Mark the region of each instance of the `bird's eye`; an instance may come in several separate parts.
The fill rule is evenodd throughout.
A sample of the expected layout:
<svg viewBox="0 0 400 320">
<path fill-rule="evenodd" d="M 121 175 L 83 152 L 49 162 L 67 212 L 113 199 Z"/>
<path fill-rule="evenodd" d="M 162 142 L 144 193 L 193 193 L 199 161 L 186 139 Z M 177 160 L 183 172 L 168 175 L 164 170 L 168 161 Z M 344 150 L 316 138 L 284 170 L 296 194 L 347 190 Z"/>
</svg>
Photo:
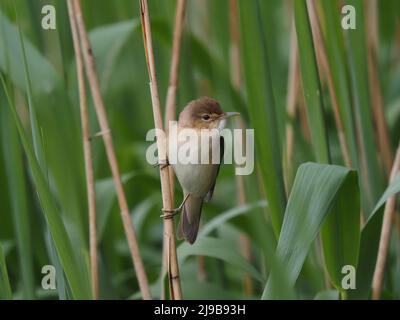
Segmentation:
<svg viewBox="0 0 400 320">
<path fill-rule="evenodd" d="M 210 119 L 210 115 L 206 114 L 205 113 L 202 117 L 203 120 L 208 121 Z"/>
</svg>

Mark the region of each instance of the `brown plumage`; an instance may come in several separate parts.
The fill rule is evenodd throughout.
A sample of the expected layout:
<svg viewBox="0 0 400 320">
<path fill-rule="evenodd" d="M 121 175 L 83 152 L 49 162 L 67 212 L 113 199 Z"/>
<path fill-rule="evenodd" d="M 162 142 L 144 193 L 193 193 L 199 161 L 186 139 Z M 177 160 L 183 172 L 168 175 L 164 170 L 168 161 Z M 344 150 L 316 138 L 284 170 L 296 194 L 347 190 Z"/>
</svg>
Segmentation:
<svg viewBox="0 0 400 320">
<path fill-rule="evenodd" d="M 179 162 L 172 165 L 183 190 L 185 201 L 183 205 L 178 231 L 178 238 L 183 238 L 192 244 L 196 239 L 198 231 L 203 203 L 211 199 L 223 154 L 224 148 L 224 143 L 223 139 L 219 134 L 219 130 L 203 130 L 206 129 L 222 129 L 225 119 L 231 116 L 237 115 L 237 113 L 229 112 L 224 112 L 217 101 L 208 97 L 204 97 L 191 101 L 182 111 L 179 116 L 178 127 L 178 134 L 185 129 L 194 129 L 198 136 L 206 134 L 207 139 L 221 142 L 219 144 L 210 143 L 209 158 L 211 160 L 214 153 L 219 151 L 220 159 L 220 163 L 191 163 L 183 164 Z M 200 144 L 190 144 L 190 149 L 197 154 L 201 154 L 206 151 L 201 149 Z M 178 142 L 177 151 L 183 145 L 183 142 Z M 171 140 L 170 143 L 176 143 Z"/>
</svg>

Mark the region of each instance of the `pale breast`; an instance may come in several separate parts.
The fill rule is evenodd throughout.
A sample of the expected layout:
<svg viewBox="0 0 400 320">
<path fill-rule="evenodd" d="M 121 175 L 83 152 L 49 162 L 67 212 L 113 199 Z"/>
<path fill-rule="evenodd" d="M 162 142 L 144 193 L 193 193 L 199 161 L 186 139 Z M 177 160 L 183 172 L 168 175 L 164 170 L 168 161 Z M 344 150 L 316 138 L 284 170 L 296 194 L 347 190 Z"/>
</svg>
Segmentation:
<svg viewBox="0 0 400 320">
<path fill-rule="evenodd" d="M 200 197 L 204 197 L 210 189 L 214 183 L 219 165 L 218 163 L 214 164 L 209 161 L 209 164 L 197 163 L 181 163 L 178 156 L 178 162 L 172 165 L 176 175 L 182 187 L 185 192 Z M 201 144 L 190 144 L 190 152 L 194 154 L 199 154 L 198 159 L 200 159 Z M 216 151 L 219 156 L 219 144 L 210 144 L 209 154 L 210 156 L 208 160 L 212 159 L 212 156 Z M 177 146 L 178 154 L 181 147 L 188 148 L 188 143 L 184 147 L 185 141 L 179 141 Z M 215 131 L 211 134 L 216 138 L 214 141 L 219 141 L 219 133 Z M 211 133 L 205 133 L 209 136 Z"/>
<path fill-rule="evenodd" d="M 177 164 L 172 166 L 173 167 L 177 177 L 184 191 L 199 197 L 204 197 L 210 189 L 214 182 L 218 168 L 218 165 L 214 164 Z"/>
</svg>

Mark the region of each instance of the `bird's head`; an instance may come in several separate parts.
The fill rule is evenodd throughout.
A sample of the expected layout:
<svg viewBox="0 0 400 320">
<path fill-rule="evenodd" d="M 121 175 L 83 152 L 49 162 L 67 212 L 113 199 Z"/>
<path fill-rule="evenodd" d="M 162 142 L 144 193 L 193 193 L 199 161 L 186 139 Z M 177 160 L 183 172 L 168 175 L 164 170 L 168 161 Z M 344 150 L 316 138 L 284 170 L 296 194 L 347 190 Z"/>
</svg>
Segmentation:
<svg viewBox="0 0 400 320">
<path fill-rule="evenodd" d="M 224 112 L 217 101 L 211 98 L 207 97 L 201 97 L 201 98 L 191 101 L 182 111 L 179 116 L 179 126 L 187 128 L 204 129 L 214 129 L 222 127 L 225 119 L 235 116 L 240 114 L 236 112 Z"/>
</svg>

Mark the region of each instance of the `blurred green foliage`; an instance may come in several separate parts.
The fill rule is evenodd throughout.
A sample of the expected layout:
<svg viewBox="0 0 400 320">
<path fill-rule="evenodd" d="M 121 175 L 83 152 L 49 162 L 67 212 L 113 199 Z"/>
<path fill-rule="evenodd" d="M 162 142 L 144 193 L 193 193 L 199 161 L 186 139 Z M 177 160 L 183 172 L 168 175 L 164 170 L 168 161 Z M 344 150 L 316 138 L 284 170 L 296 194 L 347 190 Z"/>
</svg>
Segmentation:
<svg viewBox="0 0 400 320">
<path fill-rule="evenodd" d="M 235 18 L 240 28 L 241 84 L 237 90 L 231 82 L 230 0 L 188 0 L 179 73 L 178 112 L 193 98 L 206 95 L 216 98 L 225 110 L 240 112 L 248 128 L 254 128 L 256 140 L 256 171 L 245 179 L 247 204 L 239 206 L 236 200 L 235 174 L 231 165 L 222 165 L 213 200 L 204 206 L 203 223 L 196 245 L 177 244 L 184 298 L 263 298 L 337 299 L 340 290 L 343 298 L 368 298 L 377 253 L 383 205 L 388 196 L 400 190 L 399 178 L 389 186 L 382 164 L 369 95 L 365 42 L 368 35 L 362 1 L 347 1 L 357 8 L 357 30 L 341 30 L 339 0 L 316 1 L 341 114 L 354 168 L 344 168 L 326 79 L 319 73 L 305 0 L 287 1 L 238 0 L 239 16 Z M 76 71 L 66 0 L 3 0 L 0 4 L 0 71 L 2 80 L 0 101 L 0 298 L 49 299 L 73 299 L 90 297 L 87 205 Z M 146 148 L 152 143 L 145 140 L 147 131 L 154 126 L 141 30 L 138 1 L 125 0 L 111 1 L 81 0 L 84 18 L 92 46 L 119 164 L 141 251 L 154 297 L 161 297 L 162 222 L 159 217 L 162 204 L 158 172 L 145 161 Z M 102 140 L 96 138 L 92 144 L 97 190 L 100 282 L 100 297 L 112 299 L 140 298 L 139 291 L 128 249 Z M 379 77 L 391 147 L 394 152 L 400 137 L 400 8 L 398 0 L 378 1 L 379 41 L 377 56 Z M 176 1 L 149 0 L 160 99 L 163 106 L 167 91 Z M 301 89 L 305 96 L 306 105 L 298 98 L 296 119 L 292 122 L 295 139 L 292 166 L 297 178 L 292 178 L 283 165 L 287 126 L 290 122 L 286 110 L 291 26 L 295 10 L 299 44 Z M 400 299 L 398 235 L 394 232 L 384 285 L 384 298 Z M 346 295 L 340 287 L 340 271 L 343 263 L 353 263 L 357 269 L 357 290 Z M 53 264 L 57 271 L 57 290 L 47 292 L 41 288 L 41 267 Z M 57 30 L 41 29 L 41 7 L 46 4 L 55 5 L 57 15 Z M 250 239 L 251 260 L 246 260 L 240 253 L 239 234 L 245 234 Z M 90 121 L 92 134 L 100 130 L 89 94 Z M 251 276 L 254 290 L 250 294 L 244 291 L 243 278 L 246 274 Z M 197 261 L 195 256 L 205 256 L 205 280 L 201 275 Z M 360 205 L 367 222 L 363 227 L 359 225 Z M 176 184 L 176 205 L 183 195 Z M 326 276 L 330 279 L 335 291 L 324 282 Z M 301 122 L 302 108 L 309 122 Z M 321 163 L 302 164 L 316 160 Z M 322 246 L 317 235 L 321 232 Z"/>
</svg>

